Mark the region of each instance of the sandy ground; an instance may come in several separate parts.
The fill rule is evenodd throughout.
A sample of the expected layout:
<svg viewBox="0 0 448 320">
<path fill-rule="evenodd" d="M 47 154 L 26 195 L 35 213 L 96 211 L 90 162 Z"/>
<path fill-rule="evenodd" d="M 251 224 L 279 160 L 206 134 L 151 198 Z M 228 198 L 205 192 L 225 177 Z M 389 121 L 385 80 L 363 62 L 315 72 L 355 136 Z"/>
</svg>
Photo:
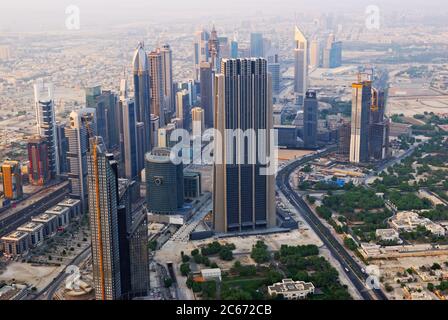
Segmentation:
<svg viewBox="0 0 448 320">
<path fill-rule="evenodd" d="M 44 288 L 63 270 L 64 266 L 59 267 L 39 266 L 34 266 L 30 264 L 18 262 L 13 262 L 8 265 L 6 270 L 0 275 L 0 280 L 10 281 L 14 279 L 19 283 L 24 283 L 29 284 L 36 287 L 38 291 Z"/>
<path fill-rule="evenodd" d="M 279 157 L 279 161 L 287 161 L 304 156 L 308 154 L 313 153 L 313 151 L 307 150 L 292 150 L 280 149 L 278 159 Z"/>
<path fill-rule="evenodd" d="M 386 113 L 390 115 L 395 114 L 403 114 L 406 116 L 412 116 L 416 114 L 421 114 L 425 112 L 429 112 L 440 113 L 447 112 L 448 108 L 448 96 L 439 96 L 441 97 L 427 98 L 423 97 L 417 100 L 416 98 L 403 99 L 393 98 L 389 98 Z"/>
</svg>

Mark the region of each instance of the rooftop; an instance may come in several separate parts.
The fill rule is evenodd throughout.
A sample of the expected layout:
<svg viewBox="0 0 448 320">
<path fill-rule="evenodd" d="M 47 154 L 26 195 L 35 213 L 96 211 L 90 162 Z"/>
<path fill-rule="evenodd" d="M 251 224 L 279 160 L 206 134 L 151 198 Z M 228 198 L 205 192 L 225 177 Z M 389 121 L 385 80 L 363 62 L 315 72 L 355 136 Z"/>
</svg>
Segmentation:
<svg viewBox="0 0 448 320">
<path fill-rule="evenodd" d="M 30 235 L 26 232 L 20 231 L 15 231 L 2 238 L 2 240 L 17 241 L 29 236 Z"/>
</svg>

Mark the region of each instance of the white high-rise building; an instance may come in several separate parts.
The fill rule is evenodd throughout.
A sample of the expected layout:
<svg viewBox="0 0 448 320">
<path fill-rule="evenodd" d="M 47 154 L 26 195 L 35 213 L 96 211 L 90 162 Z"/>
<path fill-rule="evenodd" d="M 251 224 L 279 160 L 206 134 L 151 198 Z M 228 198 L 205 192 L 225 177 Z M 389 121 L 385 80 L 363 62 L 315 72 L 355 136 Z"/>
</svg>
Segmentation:
<svg viewBox="0 0 448 320">
<path fill-rule="evenodd" d="M 304 33 L 295 25 L 294 36 L 295 45 L 294 48 L 295 67 L 294 80 L 294 91 L 297 96 L 297 101 L 299 104 L 303 104 L 304 98 L 307 90 L 308 66 L 308 42 L 306 38 Z"/>
<path fill-rule="evenodd" d="M 67 163 L 68 161 L 68 178 L 70 183 L 71 191 L 70 196 L 80 200 L 84 213 L 87 209 L 88 204 L 87 200 L 88 196 L 87 179 L 87 154 L 89 147 L 89 138 L 94 136 L 96 133 L 96 110 L 93 108 L 86 108 L 71 112 L 69 119 L 69 126 L 65 128 L 65 132 L 68 142 Z"/>
<path fill-rule="evenodd" d="M 360 81 L 352 85 L 352 99 L 351 122 L 351 130 L 350 149 L 349 160 L 353 163 L 366 163 L 369 159 L 369 127 L 370 109 L 372 102 L 372 85 L 371 81 Z"/>
</svg>

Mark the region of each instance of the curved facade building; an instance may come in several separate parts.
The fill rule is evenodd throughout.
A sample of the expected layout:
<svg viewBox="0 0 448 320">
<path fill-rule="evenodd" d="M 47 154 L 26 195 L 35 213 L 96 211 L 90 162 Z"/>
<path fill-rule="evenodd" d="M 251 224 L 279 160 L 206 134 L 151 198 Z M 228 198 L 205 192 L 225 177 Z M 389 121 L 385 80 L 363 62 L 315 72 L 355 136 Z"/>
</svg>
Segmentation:
<svg viewBox="0 0 448 320">
<path fill-rule="evenodd" d="M 170 158 L 170 148 L 154 148 L 151 153 L 147 153 L 145 157 L 146 187 L 146 196 L 147 208 L 149 212 L 159 214 L 171 214 L 176 212 L 183 206 L 184 200 L 183 173 L 183 164 L 174 164 Z"/>
</svg>

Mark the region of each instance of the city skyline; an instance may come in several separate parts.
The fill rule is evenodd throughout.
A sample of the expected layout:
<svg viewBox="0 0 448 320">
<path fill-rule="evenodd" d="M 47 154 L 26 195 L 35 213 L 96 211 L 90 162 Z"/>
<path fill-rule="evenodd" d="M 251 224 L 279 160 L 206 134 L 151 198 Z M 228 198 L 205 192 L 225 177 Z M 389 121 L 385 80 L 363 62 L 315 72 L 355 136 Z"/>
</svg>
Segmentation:
<svg viewBox="0 0 448 320">
<path fill-rule="evenodd" d="M 435 0 L 423 5 L 416 2 L 347 0 L 337 4 L 328 0 L 219 2 L 189 1 L 156 2 L 106 0 L 49 3 L 20 0 L 6 3 L 7 18 L 0 9 L 0 241 L 0 300 L 152 300 L 150 311 L 162 305 L 156 301 L 170 300 L 174 307 L 193 299 L 205 305 L 196 309 L 186 302 L 175 313 L 187 315 L 192 310 L 209 315 L 208 301 L 258 300 L 257 314 L 277 314 L 276 300 L 448 300 L 448 49 L 445 4 Z M 174 308 L 169 303 L 163 310 L 168 315 Z M 21 3 L 22 15 L 15 14 Z"/>
</svg>

